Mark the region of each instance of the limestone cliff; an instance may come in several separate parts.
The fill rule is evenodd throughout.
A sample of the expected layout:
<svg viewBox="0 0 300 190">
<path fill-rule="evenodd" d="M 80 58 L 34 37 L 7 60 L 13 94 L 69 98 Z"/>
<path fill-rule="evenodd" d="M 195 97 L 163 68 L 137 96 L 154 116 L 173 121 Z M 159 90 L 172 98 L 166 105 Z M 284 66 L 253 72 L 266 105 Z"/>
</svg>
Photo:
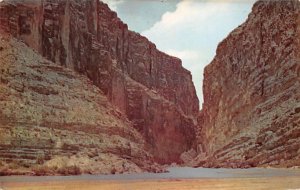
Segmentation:
<svg viewBox="0 0 300 190">
<path fill-rule="evenodd" d="M 204 105 L 199 118 L 200 124 L 199 141 L 208 157 L 203 157 L 199 165 L 211 167 L 245 167 L 269 165 L 290 166 L 300 165 L 300 56 L 299 52 L 300 46 L 300 2 L 295 0 L 287 1 L 259 1 L 254 4 L 252 11 L 246 22 L 230 33 L 226 39 L 219 44 L 215 58 L 205 69 L 204 78 Z"/>
<path fill-rule="evenodd" d="M 57 174 L 102 173 L 154 171 L 156 167 L 152 167 L 153 157 L 147 150 L 146 143 L 141 135 L 126 118 L 123 114 L 115 110 L 104 95 L 87 77 L 78 74 L 71 70 L 58 65 L 43 58 L 26 45 L 7 35 L 0 35 L 0 155 L 0 175 L 15 174 L 34 174 L 38 175 Z"/>
<path fill-rule="evenodd" d="M 60 65 L 74 70 L 85 75 L 98 87 L 102 90 L 114 107 L 127 116 L 134 126 L 144 137 L 149 145 L 149 149 L 154 155 L 157 161 L 168 163 L 179 160 L 179 155 L 192 147 L 195 139 L 194 129 L 197 123 L 196 118 L 198 111 L 198 101 L 190 72 L 183 68 L 179 59 L 167 55 L 156 49 L 155 45 L 139 34 L 128 30 L 126 25 L 117 17 L 116 13 L 109 10 L 107 5 L 97 0 L 85 0 L 81 1 L 71 0 L 54 0 L 20 1 L 9 0 L 2 2 L 0 10 L 0 24 L 1 28 L 27 44 L 48 59 Z"/>
</svg>

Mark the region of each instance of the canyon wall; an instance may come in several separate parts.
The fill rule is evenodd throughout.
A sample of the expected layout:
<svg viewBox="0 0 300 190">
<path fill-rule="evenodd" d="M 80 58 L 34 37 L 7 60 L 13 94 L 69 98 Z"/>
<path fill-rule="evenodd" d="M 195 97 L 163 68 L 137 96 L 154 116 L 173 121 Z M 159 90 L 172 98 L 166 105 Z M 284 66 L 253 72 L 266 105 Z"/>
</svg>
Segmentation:
<svg viewBox="0 0 300 190">
<path fill-rule="evenodd" d="M 125 115 L 115 110 L 101 90 L 92 84 L 88 78 L 73 71 L 49 61 L 39 55 L 23 43 L 7 35 L 0 34 L 0 157 L 0 175 L 22 174 L 33 175 L 46 175 L 60 174 L 67 175 L 84 173 L 103 174 L 150 171 L 157 171 L 152 155 L 147 150 L 147 144 L 141 134 L 134 128 L 132 123 L 127 119 Z"/>
<path fill-rule="evenodd" d="M 286 167 L 300 165 L 300 31 L 300 2 L 296 0 L 280 1 L 259 1 L 255 3 L 246 22 L 234 30 L 218 46 L 215 58 L 205 69 L 203 86 L 204 96 L 203 109 L 199 112 L 198 101 L 190 72 L 183 68 L 179 59 L 165 54 L 156 49 L 155 45 L 137 33 L 129 31 L 127 27 L 107 5 L 97 0 L 78 1 L 74 0 L 26 0 L 8 0 L 0 3 L 0 33 L 9 37 L 2 38 L 0 50 L 1 55 L 0 98 L 0 137 L 1 159 L 13 161 L 13 157 L 18 156 L 19 163 L 25 163 L 24 170 L 42 159 L 44 165 L 54 167 L 63 160 L 69 160 L 87 171 L 96 172 L 103 171 L 112 172 L 150 171 L 157 170 L 149 165 L 155 161 L 162 163 L 178 162 L 182 160 L 188 162 L 199 154 L 192 164 L 207 167 L 236 167 L 279 166 Z M 23 42 L 36 51 L 35 53 L 23 44 L 13 40 L 12 36 Z M 101 168 L 92 171 L 89 167 L 101 164 Z"/>
<path fill-rule="evenodd" d="M 207 157 L 203 156 L 198 164 L 207 167 L 248 167 L 268 165 L 291 166 L 300 165 L 300 56 L 299 52 L 300 46 L 300 2 L 296 0 L 290 1 L 259 1 L 255 3 L 246 22 L 229 34 L 218 46 L 215 58 L 205 69 L 204 76 L 204 105 L 199 117 L 200 127 L 198 138 Z"/>
<path fill-rule="evenodd" d="M 111 11 L 106 4 L 96 0 L 86 0 L 82 1 L 70 0 L 61 1 L 57 0 L 21 1 L 2 1 L 0 9 L 0 25 L 3 30 L 26 43 L 48 59 L 60 65 L 74 70 L 87 76 L 95 85 L 101 89 L 115 108 L 126 115 L 138 131 L 142 133 L 148 144 L 148 148 L 154 155 L 157 161 L 168 163 L 179 160 L 179 155 L 193 146 L 195 141 L 195 128 L 197 124 L 196 117 L 199 111 L 198 101 L 190 72 L 183 68 L 179 59 L 165 54 L 156 49 L 155 45 L 139 34 L 128 30 L 127 26 L 117 17 L 116 13 Z"/>
</svg>

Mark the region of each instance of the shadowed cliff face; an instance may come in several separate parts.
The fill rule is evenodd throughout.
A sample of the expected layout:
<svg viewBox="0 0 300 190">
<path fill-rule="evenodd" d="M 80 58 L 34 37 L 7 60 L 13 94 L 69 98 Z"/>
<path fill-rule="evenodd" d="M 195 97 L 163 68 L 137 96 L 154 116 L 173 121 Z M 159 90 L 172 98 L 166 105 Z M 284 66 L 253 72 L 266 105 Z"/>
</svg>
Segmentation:
<svg viewBox="0 0 300 190">
<path fill-rule="evenodd" d="M 45 0 L 41 1 L 3 1 L 0 8 L 1 28 L 19 39 L 23 40 L 26 44 L 35 49 L 46 58 L 58 64 L 72 69 L 87 76 L 93 83 L 103 91 L 115 108 L 126 115 L 138 131 L 143 134 L 157 160 L 161 162 L 167 162 L 178 161 L 179 155 L 192 147 L 195 139 L 194 129 L 197 124 L 196 117 L 199 109 L 196 95 L 190 72 L 183 68 L 179 59 L 167 55 L 157 50 L 154 44 L 138 34 L 128 30 L 127 25 L 120 21 L 115 12 L 110 11 L 107 5 L 97 0 L 76 1 L 72 0 L 61 1 L 57 0 Z"/>
<path fill-rule="evenodd" d="M 199 133 L 199 138 L 208 156 L 207 161 L 201 162 L 204 166 L 239 167 L 270 165 L 292 166 L 300 164 L 300 57 L 299 53 L 300 25 L 300 1 L 260 1 L 255 4 L 246 22 L 233 31 L 226 39 L 218 45 L 216 58 L 205 68 L 204 79 L 204 105 L 199 118 L 201 129 Z"/>
</svg>

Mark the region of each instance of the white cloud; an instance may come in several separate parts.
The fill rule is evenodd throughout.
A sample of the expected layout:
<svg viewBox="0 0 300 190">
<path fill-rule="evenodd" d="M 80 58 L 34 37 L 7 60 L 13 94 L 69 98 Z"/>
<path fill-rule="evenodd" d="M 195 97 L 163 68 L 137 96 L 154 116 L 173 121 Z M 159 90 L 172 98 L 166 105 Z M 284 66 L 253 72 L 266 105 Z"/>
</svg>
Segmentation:
<svg viewBox="0 0 300 190">
<path fill-rule="evenodd" d="M 107 4 L 108 4 L 109 8 L 113 10 L 113 11 L 117 11 L 117 6 L 120 4 L 124 2 L 124 0 L 100 0 L 103 2 Z"/>
<path fill-rule="evenodd" d="M 182 59 L 196 59 L 200 56 L 197 52 L 189 50 L 181 51 L 176 50 L 172 49 L 168 50 L 165 52 L 171 55 L 176 56 L 177 56 Z"/>
<path fill-rule="evenodd" d="M 202 88 L 203 72 L 204 68 L 214 57 L 217 44 L 229 34 L 229 32 L 235 28 L 245 20 L 252 7 L 254 0 L 241 1 L 235 0 L 231 1 L 213 0 L 183 0 L 177 4 L 177 9 L 173 12 L 167 12 L 162 16 L 161 20 L 156 23 L 149 29 L 141 33 L 155 43 L 159 49 L 172 55 L 181 58 L 183 63 L 183 66 L 191 71 L 199 99 L 201 104 L 203 101 Z"/>
</svg>

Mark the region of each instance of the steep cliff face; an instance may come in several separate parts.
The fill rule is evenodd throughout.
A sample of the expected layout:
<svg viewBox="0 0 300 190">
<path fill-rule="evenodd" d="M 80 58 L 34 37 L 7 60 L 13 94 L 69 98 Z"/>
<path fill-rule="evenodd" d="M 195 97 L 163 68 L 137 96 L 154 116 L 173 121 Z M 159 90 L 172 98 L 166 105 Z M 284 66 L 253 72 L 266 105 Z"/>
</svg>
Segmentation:
<svg viewBox="0 0 300 190">
<path fill-rule="evenodd" d="M 146 143 L 140 133 L 134 128 L 132 123 L 126 119 L 125 115 L 115 110 L 101 90 L 92 84 L 88 78 L 73 71 L 48 61 L 24 44 L 6 35 L 0 35 L 0 158 L 0 174 L 29 174 L 34 173 L 38 175 L 49 174 L 57 174 L 99 173 L 155 171 L 153 166 L 153 156 L 147 150 Z"/>
<path fill-rule="evenodd" d="M 76 1 L 72 0 L 61 1 L 57 0 L 41 0 L 39 1 L 5 1 L 1 4 L 0 13 L 0 25 L 2 29 L 20 39 L 50 60 L 61 65 L 72 69 L 87 76 L 95 85 L 101 89 L 111 102 L 120 112 L 125 113 L 136 129 L 144 135 L 157 160 L 163 162 L 178 161 L 180 153 L 191 148 L 195 139 L 194 129 L 197 123 L 195 118 L 198 112 L 198 101 L 190 72 L 183 68 L 179 59 L 167 55 L 157 50 L 154 44 L 138 34 L 128 30 L 127 25 L 120 21 L 115 12 L 110 11 L 107 5 L 97 0 Z"/>
<path fill-rule="evenodd" d="M 204 79 L 204 105 L 199 118 L 201 130 L 199 136 L 202 146 L 208 157 L 202 161 L 199 165 L 219 167 L 241 167 L 271 165 L 291 166 L 300 164 L 300 56 L 299 52 L 300 30 L 300 1 L 262 1 L 256 2 L 246 22 L 233 31 L 226 39 L 219 44 L 215 59 L 205 68 Z"/>
</svg>

